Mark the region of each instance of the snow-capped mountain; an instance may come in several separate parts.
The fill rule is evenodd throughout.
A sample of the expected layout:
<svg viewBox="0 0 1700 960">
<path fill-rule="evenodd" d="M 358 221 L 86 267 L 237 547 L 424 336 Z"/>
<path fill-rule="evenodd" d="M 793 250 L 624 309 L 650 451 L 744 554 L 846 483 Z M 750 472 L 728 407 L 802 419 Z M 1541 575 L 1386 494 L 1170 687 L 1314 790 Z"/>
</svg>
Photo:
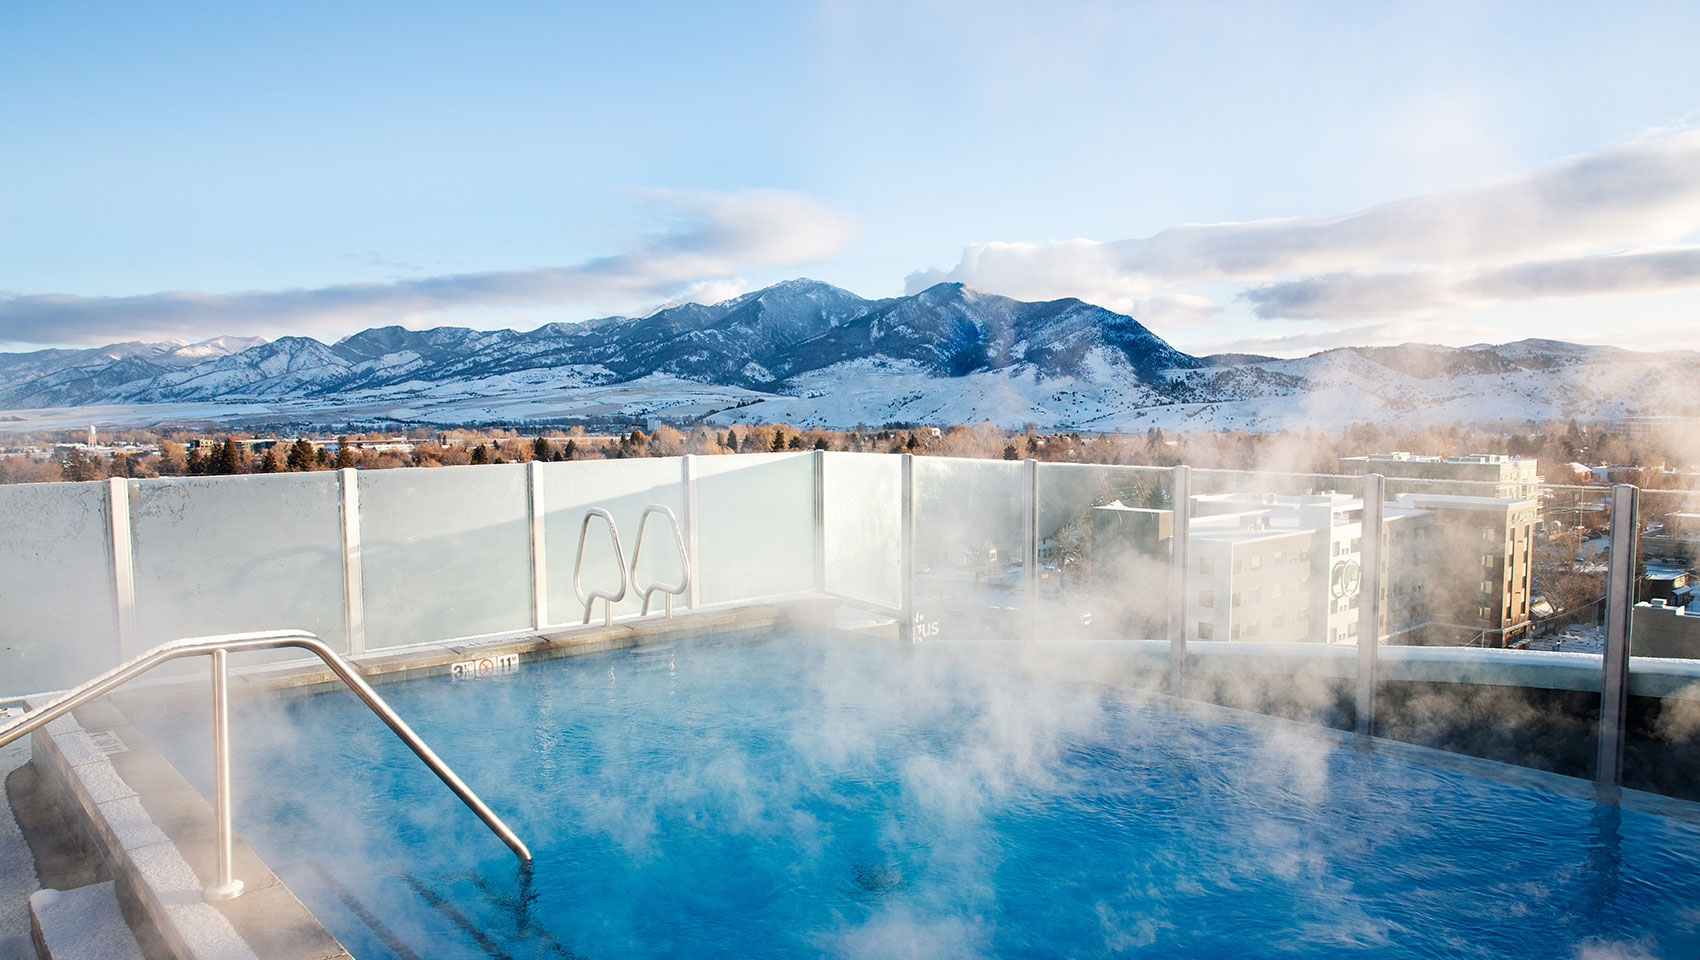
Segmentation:
<svg viewBox="0 0 1700 960">
<path fill-rule="evenodd" d="M 1313 426 L 1376 419 L 1413 423 L 1495 419 L 1612 419 L 1637 409 L 1691 413 L 1698 396 L 1694 359 L 1540 340 L 1456 348 L 1427 345 L 1340 348 L 1293 361 L 1248 355 L 1192 356 L 1176 350 L 1133 318 L 1073 299 L 1029 303 L 945 283 L 911 296 L 871 301 L 827 284 L 795 279 L 716 304 L 680 304 L 650 314 L 514 330 L 372 328 L 330 345 L 308 338 L 219 338 L 198 343 L 125 343 L 94 349 L 0 354 L 0 410 L 66 409 L 69 420 L 94 415 L 132 424 L 186 418 L 239 422 L 330 423 L 389 420 L 432 423 L 641 418 L 771 421 L 842 427 L 889 422 L 1036 424 L 1049 428 Z"/>
</svg>

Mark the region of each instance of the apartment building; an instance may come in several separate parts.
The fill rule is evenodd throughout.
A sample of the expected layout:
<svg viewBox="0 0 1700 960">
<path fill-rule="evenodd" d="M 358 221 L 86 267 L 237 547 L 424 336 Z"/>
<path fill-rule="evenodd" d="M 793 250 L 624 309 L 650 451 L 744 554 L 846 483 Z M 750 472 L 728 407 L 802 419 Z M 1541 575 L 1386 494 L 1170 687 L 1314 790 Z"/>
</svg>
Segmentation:
<svg viewBox="0 0 1700 960">
<path fill-rule="evenodd" d="M 1395 643 L 1477 642 L 1500 646 L 1527 627 L 1532 561 L 1532 501 L 1412 494 L 1384 507 L 1382 577 L 1371 577 L 1363 568 L 1363 501 L 1340 494 L 1293 496 L 1232 494 L 1195 497 L 1189 539 L 1185 616 L 1188 639 L 1277 642 L 1357 642 L 1363 589 L 1378 582 L 1382 591 L 1380 635 Z M 1138 580 L 1125 575 L 1137 557 L 1166 562 L 1172 530 L 1170 511 L 1114 505 L 1094 508 L 1094 582 L 1105 588 L 1156 577 L 1153 566 Z M 1147 630 L 1156 623 L 1155 607 L 1141 616 Z"/>
<path fill-rule="evenodd" d="M 1432 517 L 1427 552 L 1431 560 L 1428 615 L 1421 643 L 1476 643 L 1502 647 L 1528 630 L 1533 569 L 1534 527 L 1538 510 L 1534 501 L 1505 498 L 1411 494 L 1399 495 L 1399 506 L 1429 513 Z"/>
<path fill-rule="evenodd" d="M 1538 500 L 1540 481 L 1536 459 L 1492 454 L 1476 454 L 1456 457 L 1418 456 L 1402 451 L 1339 458 L 1339 472 L 1355 476 L 1376 473 L 1391 479 L 1434 481 L 1451 481 L 1452 485 L 1436 483 L 1422 485 L 1416 492 L 1487 496 L 1508 499 Z"/>
</svg>

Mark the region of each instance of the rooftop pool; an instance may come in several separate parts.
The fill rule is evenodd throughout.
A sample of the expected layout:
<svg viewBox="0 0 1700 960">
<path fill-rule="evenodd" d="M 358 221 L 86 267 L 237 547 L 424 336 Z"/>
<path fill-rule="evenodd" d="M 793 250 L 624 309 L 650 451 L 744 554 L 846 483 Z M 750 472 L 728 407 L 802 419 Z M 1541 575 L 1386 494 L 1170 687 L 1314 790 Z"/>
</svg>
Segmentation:
<svg viewBox="0 0 1700 960">
<path fill-rule="evenodd" d="M 1121 957 L 1693 957 L 1700 953 L 1700 824 L 1686 817 L 1606 804 L 1474 761 L 1424 763 L 1421 750 L 1361 751 L 1341 736 L 1169 707 L 1031 669 L 1015 646 L 897 645 L 863 638 L 786 633 L 707 638 L 532 664 L 487 678 L 410 680 L 381 688 L 394 707 L 530 845 L 536 860 L 525 868 L 349 693 L 234 701 L 236 830 L 358 958 Z M 204 709 L 134 716 L 188 780 L 210 793 L 210 738 Z"/>
</svg>

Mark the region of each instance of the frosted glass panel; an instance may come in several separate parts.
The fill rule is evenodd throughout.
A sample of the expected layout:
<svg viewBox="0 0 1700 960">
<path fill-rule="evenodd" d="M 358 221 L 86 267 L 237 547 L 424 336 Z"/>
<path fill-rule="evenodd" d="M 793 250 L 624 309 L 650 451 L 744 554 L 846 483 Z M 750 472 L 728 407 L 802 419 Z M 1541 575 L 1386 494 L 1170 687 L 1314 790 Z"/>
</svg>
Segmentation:
<svg viewBox="0 0 1700 960">
<path fill-rule="evenodd" d="M 1171 490 L 1174 472 L 1168 468 L 1043 463 L 1037 464 L 1037 587 L 1044 638 L 1165 639 L 1172 599 L 1169 588 L 1172 517 Z"/>
<path fill-rule="evenodd" d="M 520 630 L 531 626 L 531 576 L 525 464 L 359 472 L 359 497 L 365 621 L 368 648 Z"/>
<path fill-rule="evenodd" d="M 642 511 L 652 503 L 669 507 L 682 525 L 687 522 L 681 458 L 635 458 L 622 460 L 561 462 L 542 464 L 548 575 L 548 619 L 554 624 L 578 624 L 585 614 L 572 589 L 572 573 L 583 519 L 588 508 L 599 507 L 614 515 L 627 565 L 633 559 Z M 680 572 L 676 547 L 669 526 L 659 514 L 650 519 L 638 577 L 645 585 L 659 581 L 678 582 Z M 591 521 L 586 544 L 582 586 L 587 590 L 599 587 L 615 591 L 620 580 L 605 523 L 599 519 Z M 614 609 L 615 616 L 638 613 L 642 607 L 634 588 Z M 664 596 L 656 594 L 651 611 L 660 609 Z M 604 605 L 599 600 L 593 614 L 600 619 Z M 675 607 L 683 606 L 682 598 L 674 598 Z"/>
<path fill-rule="evenodd" d="M 143 649 L 181 637 L 299 627 L 315 633 L 336 649 L 345 650 L 340 519 L 336 474 L 329 472 L 206 478 L 169 478 L 129 481 L 139 636 Z M 241 663 L 252 663 L 256 657 L 247 653 Z M 301 653 L 286 651 L 279 656 L 298 657 Z"/>
<path fill-rule="evenodd" d="M 709 456 L 698 459 L 699 550 L 703 601 L 709 603 L 811 589 L 814 585 L 814 499 L 812 454 L 806 453 Z"/>
<path fill-rule="evenodd" d="M 0 696 L 60 689 L 77 684 L 118 663 L 113 592 L 108 555 L 107 487 L 99 482 L 0 485 L 0 619 Z"/>
<path fill-rule="evenodd" d="M 924 637 L 945 640 L 1017 639 L 1021 621 L 1011 613 L 1024 602 L 1023 542 L 1025 523 L 1025 465 L 1015 461 L 973 460 L 917 456 L 913 462 L 916 575 L 914 589 L 916 626 Z"/>
<path fill-rule="evenodd" d="M 825 521 L 827 590 L 893 607 L 901 603 L 901 458 L 889 454 L 825 453 Z"/>
</svg>

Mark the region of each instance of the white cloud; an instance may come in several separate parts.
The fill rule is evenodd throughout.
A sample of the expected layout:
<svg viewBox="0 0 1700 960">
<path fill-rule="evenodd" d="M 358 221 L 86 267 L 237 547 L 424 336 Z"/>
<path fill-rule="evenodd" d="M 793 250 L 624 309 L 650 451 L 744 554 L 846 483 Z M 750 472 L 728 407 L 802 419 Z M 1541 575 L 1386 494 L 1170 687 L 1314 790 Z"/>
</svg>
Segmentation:
<svg viewBox="0 0 1700 960">
<path fill-rule="evenodd" d="M 456 307 L 544 305 L 598 302 L 646 303 L 743 288 L 737 273 L 750 268 L 800 265 L 824 259 L 841 250 L 851 234 L 850 220 L 805 194 L 779 190 L 750 190 L 728 193 L 649 192 L 646 197 L 662 213 L 663 228 L 637 241 L 628 251 L 570 266 L 444 275 L 382 283 L 346 284 L 313 289 L 227 293 L 172 291 L 125 297 L 85 297 L 57 294 L 0 296 L 0 343 L 96 343 L 142 337 L 200 337 L 228 332 L 310 334 L 413 318 Z"/>
<path fill-rule="evenodd" d="M 1197 287 L 1224 282 L 1249 285 L 1244 294 L 1258 316 L 1342 321 L 1424 313 L 1495 301 L 1700 287 L 1700 261 L 1691 249 L 1660 249 L 1691 237 L 1700 226 L 1700 129 L 1669 132 L 1565 160 L 1530 175 L 1473 188 L 1406 198 L 1334 217 L 1181 225 L 1144 238 L 1105 242 L 1077 239 L 1038 243 L 987 242 L 968 246 L 955 268 L 912 273 L 909 289 L 947 280 L 1029 300 L 1076 296 L 1122 309 L 1161 303 L 1154 297 L 1196 294 Z"/>
</svg>

